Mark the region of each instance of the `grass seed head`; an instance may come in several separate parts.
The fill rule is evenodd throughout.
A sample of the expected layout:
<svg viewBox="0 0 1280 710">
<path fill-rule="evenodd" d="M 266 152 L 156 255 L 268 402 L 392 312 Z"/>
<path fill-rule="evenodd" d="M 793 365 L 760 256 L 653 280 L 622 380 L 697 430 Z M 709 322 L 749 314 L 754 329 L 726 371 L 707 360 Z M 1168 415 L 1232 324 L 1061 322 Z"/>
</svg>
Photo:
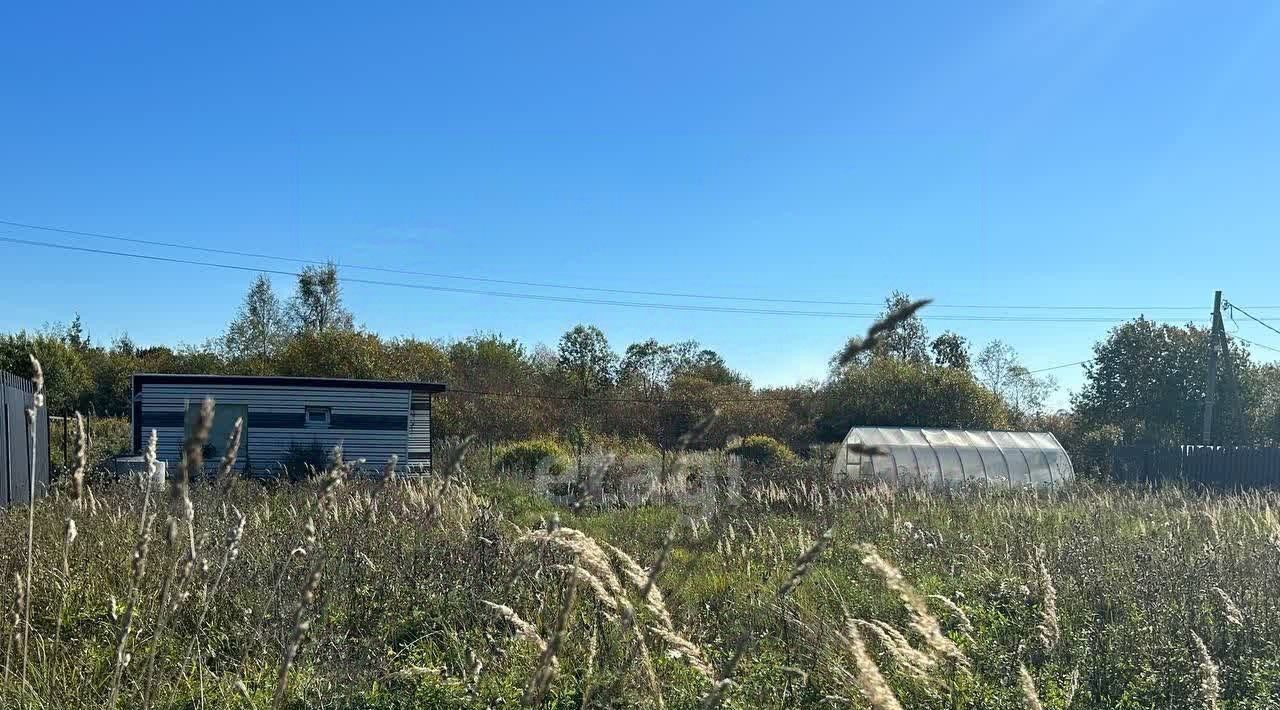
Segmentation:
<svg viewBox="0 0 1280 710">
<path fill-rule="evenodd" d="M 808 574 L 824 550 L 829 547 L 833 539 L 833 528 L 828 528 L 819 537 L 797 560 L 788 579 L 780 588 L 778 592 L 779 597 L 784 598 L 791 594 L 799 585 Z"/>
<path fill-rule="evenodd" d="M 501 618 L 509 623 L 516 631 L 518 636 L 532 643 L 542 653 L 547 652 L 547 643 L 538 632 L 535 626 L 522 618 L 510 607 L 485 600 L 481 601 Z"/>
<path fill-rule="evenodd" d="M 858 688 L 874 710 L 902 710 L 902 706 L 888 684 L 880 670 L 868 652 L 864 641 L 857 624 L 850 620 L 846 624 L 844 636 L 847 647 L 854 661 L 854 676 Z"/>
<path fill-rule="evenodd" d="M 45 406 L 44 376 L 41 364 L 34 354 L 29 354 L 29 358 L 31 363 L 33 372 L 31 380 L 33 387 L 33 402 L 32 406 L 37 409 Z"/>
<path fill-rule="evenodd" d="M 1023 700 L 1023 704 L 1026 710 L 1044 710 L 1037 691 L 1035 687 L 1034 680 L 1024 664 L 1019 663 L 1019 686 Z"/>
<path fill-rule="evenodd" d="M 1217 597 L 1223 609 L 1224 617 L 1229 624 L 1239 627 L 1243 626 L 1244 622 L 1244 617 L 1243 613 L 1235 603 L 1227 592 L 1220 587 L 1215 586 L 1210 589 Z"/>
<path fill-rule="evenodd" d="M 1219 670 L 1202 638 L 1193 631 L 1191 635 L 1195 649 L 1197 665 L 1201 681 L 1200 686 L 1202 706 L 1205 710 L 1218 710 L 1220 704 L 1221 686 L 1219 678 Z"/>
<path fill-rule="evenodd" d="M 242 438 L 243 428 L 243 419 L 238 417 L 235 421 L 231 432 L 229 436 L 224 454 L 220 461 L 215 480 L 224 483 L 230 476 L 236 462 Z"/>
<path fill-rule="evenodd" d="M 83 415 L 78 410 L 75 414 L 77 425 L 77 443 L 75 464 L 71 474 L 72 484 L 69 498 L 73 501 L 78 501 L 82 498 L 84 490 L 84 479 L 87 466 L 87 434 L 85 422 Z"/>
<path fill-rule="evenodd" d="M 911 628 L 922 637 L 926 645 L 936 657 L 948 659 L 960 669 L 967 671 L 972 664 L 960 648 L 942 633 L 940 625 L 927 606 L 925 600 L 913 586 L 905 579 L 900 570 L 879 555 L 875 548 L 869 545 L 862 545 L 863 556 L 861 561 L 864 566 L 878 575 L 888 588 L 900 598 L 909 615 Z"/>
<path fill-rule="evenodd" d="M 1060 625 L 1057 610 L 1057 592 L 1044 561 L 1042 552 L 1037 557 L 1037 568 L 1042 601 L 1040 612 L 1040 622 L 1037 627 L 1037 633 L 1040 644 L 1046 651 L 1051 650 L 1056 646 L 1061 634 Z"/>
<path fill-rule="evenodd" d="M 865 337 L 861 339 L 851 339 L 836 359 L 838 366 L 843 367 L 850 364 L 863 352 L 872 350 L 878 345 L 881 338 L 914 315 L 919 310 L 930 303 L 932 299 L 924 299 L 905 304 L 889 313 L 870 327 Z"/>
</svg>

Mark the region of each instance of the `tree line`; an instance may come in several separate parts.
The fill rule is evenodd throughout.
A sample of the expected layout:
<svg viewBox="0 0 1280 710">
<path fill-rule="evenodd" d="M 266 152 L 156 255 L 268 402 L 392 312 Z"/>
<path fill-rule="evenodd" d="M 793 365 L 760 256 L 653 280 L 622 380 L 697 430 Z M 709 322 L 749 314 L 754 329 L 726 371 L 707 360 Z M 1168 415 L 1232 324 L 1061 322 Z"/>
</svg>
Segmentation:
<svg viewBox="0 0 1280 710">
<path fill-rule="evenodd" d="M 618 349 L 594 325 L 580 324 L 565 332 L 554 345 L 528 345 L 492 332 L 451 341 L 383 337 L 360 326 L 343 301 L 338 269 L 329 264 L 304 269 L 287 301 L 280 299 L 266 275 L 256 278 L 224 332 L 197 346 L 138 346 L 126 334 L 109 343 L 92 343 L 78 315 L 67 325 L 0 335 L 0 368 L 29 375 L 28 351 L 42 360 L 51 412 L 86 411 L 101 416 L 127 416 L 130 411 L 130 375 L 140 372 L 317 376 L 447 382 L 451 391 L 437 400 L 434 423 L 441 435 L 474 435 L 492 443 L 552 434 L 578 446 L 598 438 L 644 441 L 659 449 L 719 447 L 736 435 L 767 434 L 803 454 L 816 444 L 839 441 L 853 425 L 1049 430 L 1059 436 L 1081 469 L 1105 469 L 1108 449 L 1122 442 L 1161 444 L 1199 443 L 1209 332 L 1191 325 L 1173 326 L 1139 318 L 1117 326 L 1095 345 L 1093 359 L 1085 365 L 1085 384 L 1065 409 L 1049 412 L 1046 403 L 1057 387 L 1054 378 L 1030 372 L 1010 345 L 996 340 L 976 350 L 964 336 L 948 330 L 932 338 L 918 314 L 911 315 L 848 361 L 835 354 L 825 377 L 784 387 L 757 387 L 713 350 L 693 341 L 665 343 L 650 339 Z M 1223 374 L 1214 425 L 1216 444 L 1274 444 L 1280 436 L 1280 367 L 1257 363 L 1233 340 L 1233 369 Z M 897 312 L 911 300 L 897 291 L 885 300 L 885 313 Z"/>
</svg>

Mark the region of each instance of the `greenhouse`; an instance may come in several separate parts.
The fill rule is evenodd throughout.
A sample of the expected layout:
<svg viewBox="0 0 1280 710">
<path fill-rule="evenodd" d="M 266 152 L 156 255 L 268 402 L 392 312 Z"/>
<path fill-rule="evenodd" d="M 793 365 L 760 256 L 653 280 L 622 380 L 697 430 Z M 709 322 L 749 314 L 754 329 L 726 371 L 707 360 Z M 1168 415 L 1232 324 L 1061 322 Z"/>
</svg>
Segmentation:
<svg viewBox="0 0 1280 710">
<path fill-rule="evenodd" d="M 874 427 L 854 427 L 849 431 L 836 455 L 832 473 L 838 478 L 878 480 L 897 485 L 920 484 L 949 487 L 955 485 L 982 483 L 1001 486 L 1054 485 L 1070 481 L 1074 474 L 1069 456 L 1055 437 L 1049 433 Z"/>
</svg>

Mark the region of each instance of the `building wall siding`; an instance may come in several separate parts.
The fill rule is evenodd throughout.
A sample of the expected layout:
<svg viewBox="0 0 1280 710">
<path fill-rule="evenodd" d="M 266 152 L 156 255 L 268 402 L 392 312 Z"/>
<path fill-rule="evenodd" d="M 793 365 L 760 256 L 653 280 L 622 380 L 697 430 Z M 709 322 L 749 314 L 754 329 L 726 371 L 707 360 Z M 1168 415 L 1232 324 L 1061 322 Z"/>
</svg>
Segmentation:
<svg viewBox="0 0 1280 710">
<path fill-rule="evenodd" d="M 415 466 L 430 465 L 431 459 L 431 407 L 432 401 L 430 392 L 414 391 L 411 396 L 411 407 L 408 430 L 408 461 Z"/>
<path fill-rule="evenodd" d="M 140 405 L 134 408 L 141 421 L 143 446 L 151 428 L 157 431 L 158 457 L 175 466 L 180 458 L 187 406 L 211 396 L 216 403 L 248 406 L 248 419 L 245 452 L 252 468 L 257 472 L 276 465 L 287 458 L 291 443 L 305 446 L 317 445 L 327 450 L 341 443 L 346 460 L 364 458 L 369 467 L 382 467 L 393 453 L 403 462 L 409 459 L 409 419 L 410 389 L 331 387 L 145 382 L 139 394 Z M 327 428 L 304 427 L 303 415 L 307 406 L 331 407 L 331 426 Z"/>
</svg>

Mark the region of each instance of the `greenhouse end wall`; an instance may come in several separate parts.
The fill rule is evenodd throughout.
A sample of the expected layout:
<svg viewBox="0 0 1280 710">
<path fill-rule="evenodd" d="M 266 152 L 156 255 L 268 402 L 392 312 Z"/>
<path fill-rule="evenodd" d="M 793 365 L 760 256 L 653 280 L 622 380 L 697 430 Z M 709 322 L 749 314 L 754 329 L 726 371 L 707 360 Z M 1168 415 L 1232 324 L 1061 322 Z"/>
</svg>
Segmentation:
<svg viewBox="0 0 1280 710">
<path fill-rule="evenodd" d="M 981 431 L 913 428 L 854 427 L 846 436 L 833 465 L 833 473 L 837 479 L 877 480 L 896 485 L 958 486 L 978 484 L 1013 487 L 1024 486 L 1052 486 L 1069 482 L 1075 476 L 1069 456 L 1052 434 L 1039 432 Z M 882 454 L 863 453 L 867 449 L 878 449 Z"/>
</svg>

